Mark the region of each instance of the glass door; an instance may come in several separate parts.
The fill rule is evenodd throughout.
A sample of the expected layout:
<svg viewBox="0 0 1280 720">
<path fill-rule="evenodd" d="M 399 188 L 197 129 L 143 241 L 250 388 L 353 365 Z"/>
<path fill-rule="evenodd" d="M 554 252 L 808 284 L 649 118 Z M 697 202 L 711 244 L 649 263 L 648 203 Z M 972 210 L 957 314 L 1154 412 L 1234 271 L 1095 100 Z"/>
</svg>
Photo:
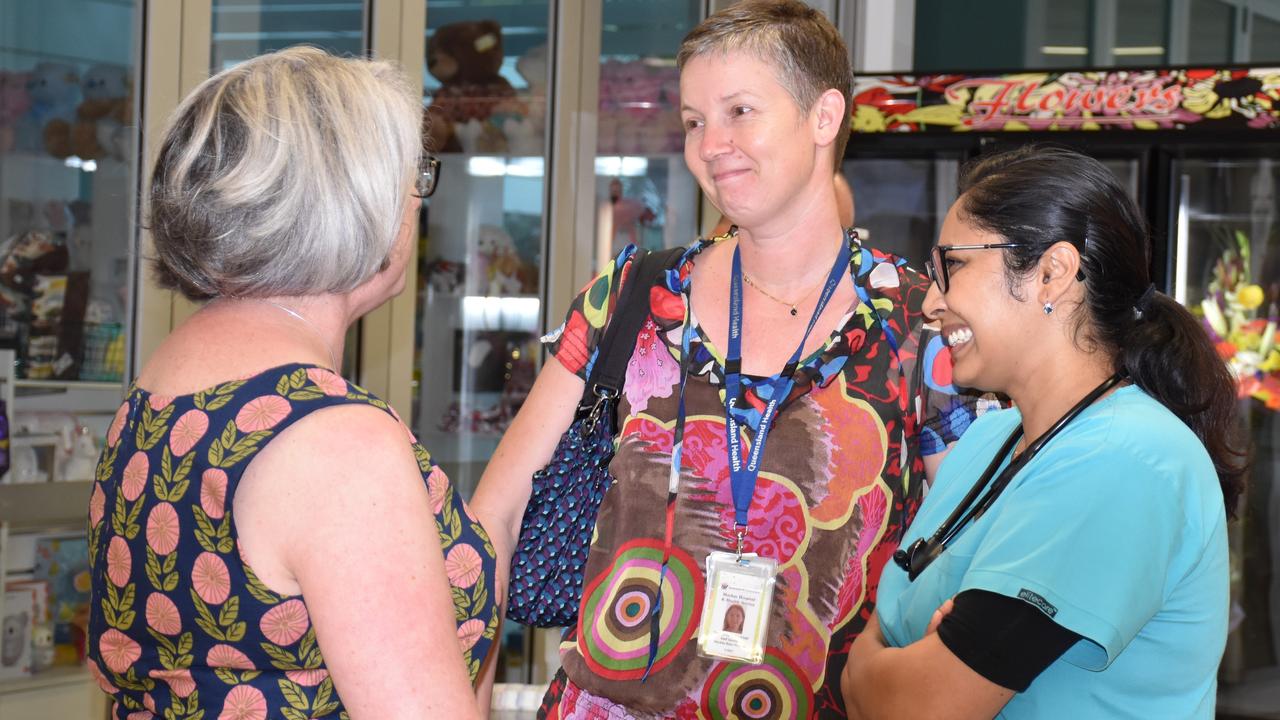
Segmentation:
<svg viewBox="0 0 1280 720">
<path fill-rule="evenodd" d="M 411 427 L 463 496 L 470 497 L 501 437 L 530 391 L 541 354 L 538 339 L 542 332 L 544 237 L 548 161 L 551 0 L 463 0 L 450 3 L 427 3 L 425 61 L 421 66 L 429 148 L 441 161 L 441 176 L 435 195 L 423 202 L 415 287 L 416 303 L 412 364 Z M 510 622 L 503 631 L 496 678 L 499 683 L 526 682 L 532 677 L 532 634 Z"/>
<path fill-rule="evenodd" d="M 424 203 L 418 260 L 412 428 L 465 496 L 471 494 L 499 440 L 527 395 L 536 373 L 540 336 L 549 72 L 548 40 L 551 9 L 548 0 L 512 0 L 500 3 L 473 1 L 430 5 L 427 12 L 424 104 L 428 119 L 428 145 L 443 162 L 437 193 Z"/>
<path fill-rule="evenodd" d="M 1232 556 L 1231 629 L 1220 673 L 1219 712 L 1234 718 L 1272 717 L 1280 702 L 1280 477 L 1277 451 L 1280 447 L 1280 352 L 1276 348 L 1276 328 L 1280 307 L 1280 147 L 1259 145 L 1253 156 L 1174 160 L 1173 175 L 1176 243 L 1172 260 L 1175 296 L 1204 319 L 1205 326 L 1237 374 L 1240 412 L 1254 447 L 1253 465 L 1237 520 L 1229 529 Z"/>
</svg>

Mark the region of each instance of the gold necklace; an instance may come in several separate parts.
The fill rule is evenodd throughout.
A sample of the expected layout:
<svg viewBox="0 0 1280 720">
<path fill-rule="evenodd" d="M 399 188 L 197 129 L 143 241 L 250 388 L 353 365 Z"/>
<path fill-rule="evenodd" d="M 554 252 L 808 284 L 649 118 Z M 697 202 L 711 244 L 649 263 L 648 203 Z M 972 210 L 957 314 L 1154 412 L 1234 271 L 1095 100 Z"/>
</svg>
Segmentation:
<svg viewBox="0 0 1280 720">
<path fill-rule="evenodd" d="M 758 285 L 750 276 L 743 272 L 743 278 L 745 282 L 766 297 L 789 308 L 790 315 L 794 317 L 798 315 L 798 311 L 797 306 L 806 299 L 813 291 L 813 287 L 808 291 L 800 299 L 793 303 L 781 299 L 773 295 Z"/>
<path fill-rule="evenodd" d="M 742 273 L 742 278 L 750 286 L 755 288 L 755 291 L 780 305 L 785 305 L 791 309 L 791 315 L 793 319 L 797 315 L 796 306 L 797 302 L 788 302 L 780 297 L 774 296 L 762 287 L 755 283 L 749 274 Z"/>
</svg>

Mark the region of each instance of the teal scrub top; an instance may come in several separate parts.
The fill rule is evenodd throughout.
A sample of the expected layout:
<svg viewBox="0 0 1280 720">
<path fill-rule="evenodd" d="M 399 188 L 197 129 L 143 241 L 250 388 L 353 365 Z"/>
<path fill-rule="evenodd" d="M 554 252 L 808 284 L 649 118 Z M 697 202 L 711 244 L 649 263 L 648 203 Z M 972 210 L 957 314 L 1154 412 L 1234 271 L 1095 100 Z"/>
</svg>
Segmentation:
<svg viewBox="0 0 1280 720">
<path fill-rule="evenodd" d="M 1224 504 L 1213 462 L 1196 436 L 1176 416 L 1135 386 L 1124 386 L 1085 410 L 1020 471 L 984 516 L 964 529 L 913 583 L 895 563 L 887 563 L 880 582 L 877 612 L 887 644 L 900 647 L 921 639 L 933 612 L 946 600 L 965 590 L 979 589 L 1023 599 L 1083 638 L 1007 704 L 999 718 L 1213 718 L 1216 695 L 1216 673 L 1225 645 L 1228 616 L 1228 556 Z M 1019 411 L 1012 409 L 985 414 L 972 425 L 944 460 L 936 482 L 904 536 L 902 547 L 937 530 L 980 476 L 1004 440 L 1022 420 Z"/>
</svg>

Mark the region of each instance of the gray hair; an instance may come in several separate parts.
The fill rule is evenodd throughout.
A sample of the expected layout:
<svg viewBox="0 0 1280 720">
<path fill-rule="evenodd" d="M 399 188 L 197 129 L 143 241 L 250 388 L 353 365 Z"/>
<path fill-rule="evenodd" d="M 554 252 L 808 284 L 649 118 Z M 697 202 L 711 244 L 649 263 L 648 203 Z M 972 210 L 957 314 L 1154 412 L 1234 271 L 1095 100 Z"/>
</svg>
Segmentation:
<svg viewBox="0 0 1280 720">
<path fill-rule="evenodd" d="M 853 77 L 847 49 L 838 31 L 822 13 L 797 0 L 744 0 L 709 16 L 684 38 L 677 54 L 677 66 L 681 69 L 694 58 L 713 53 L 746 52 L 775 67 L 778 81 L 788 92 L 803 112 L 810 111 L 819 97 L 828 89 L 838 90 L 845 99 L 845 110 L 835 145 L 835 163 L 839 165 L 849 136 L 852 107 L 851 93 Z"/>
<path fill-rule="evenodd" d="M 159 284 L 193 299 L 339 293 L 354 289 L 378 272 L 398 235 L 422 147 L 422 97 L 398 68 L 384 61 L 337 57 L 312 47 L 296 47 L 253 58 L 207 79 L 179 106 L 166 131 L 151 179 L 149 221 L 155 245 L 155 269 Z"/>
</svg>

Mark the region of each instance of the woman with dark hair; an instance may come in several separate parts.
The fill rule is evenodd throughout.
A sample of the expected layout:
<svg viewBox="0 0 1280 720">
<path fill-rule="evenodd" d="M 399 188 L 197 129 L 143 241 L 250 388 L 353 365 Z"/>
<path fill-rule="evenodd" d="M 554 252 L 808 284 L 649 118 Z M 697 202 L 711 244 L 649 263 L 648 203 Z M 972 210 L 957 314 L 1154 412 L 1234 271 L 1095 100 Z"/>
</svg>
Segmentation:
<svg viewBox="0 0 1280 720">
<path fill-rule="evenodd" d="M 973 424 L 945 460 L 932 490 L 881 578 L 877 612 L 851 650 L 842 682 L 851 717 L 1213 717 L 1217 669 L 1226 638 L 1228 608 L 1228 560 L 1225 523 L 1240 492 L 1246 456 L 1234 437 L 1234 379 L 1189 311 L 1150 284 L 1148 231 L 1135 205 L 1104 165 L 1064 148 L 1030 147 L 983 159 L 967 171 L 927 267 L 934 282 L 924 305 L 953 351 L 955 382 L 1008 394 L 1016 409 L 989 413 Z"/>
</svg>

